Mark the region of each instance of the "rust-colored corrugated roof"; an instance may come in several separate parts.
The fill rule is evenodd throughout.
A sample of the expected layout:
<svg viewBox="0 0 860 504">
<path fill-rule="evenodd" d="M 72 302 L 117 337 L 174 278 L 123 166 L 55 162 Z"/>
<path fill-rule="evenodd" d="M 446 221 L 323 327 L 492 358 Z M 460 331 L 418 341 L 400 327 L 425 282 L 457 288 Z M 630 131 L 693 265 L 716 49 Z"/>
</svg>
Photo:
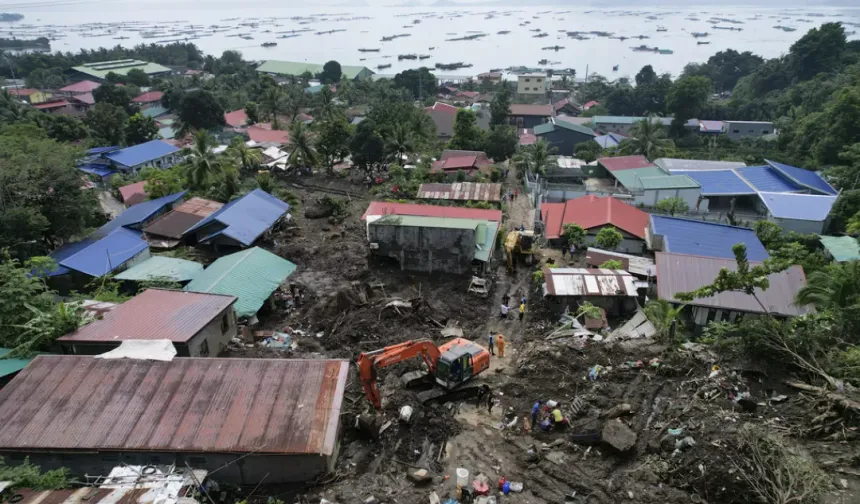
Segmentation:
<svg viewBox="0 0 860 504">
<path fill-rule="evenodd" d="M 142 94 L 132 99 L 132 102 L 137 103 L 147 103 L 158 102 L 163 98 L 164 93 L 160 91 L 151 91 Z"/>
<path fill-rule="evenodd" d="M 734 259 L 718 258 L 660 252 L 656 252 L 655 257 L 657 272 L 658 298 L 676 302 L 675 295 L 680 292 L 690 292 L 713 282 L 722 268 L 736 272 L 737 264 Z M 797 264 L 782 272 L 767 276 L 770 284 L 768 290 L 755 289 L 756 295 L 770 313 L 788 316 L 798 316 L 812 311 L 809 307 L 795 305 L 794 300 L 798 291 L 807 284 L 803 268 Z M 708 298 L 696 299 L 686 304 L 754 313 L 762 313 L 762 309 L 752 296 L 739 292 L 728 291 Z M 762 263 L 750 262 L 751 267 Z"/>
<path fill-rule="evenodd" d="M 146 199 L 146 194 L 145 189 L 146 181 L 142 181 L 123 186 L 118 189 L 120 193 L 124 203 L 131 205 L 130 199 L 135 195 L 140 194 L 143 196 L 143 200 L 136 201 L 139 203 Z"/>
<path fill-rule="evenodd" d="M 103 319 L 95 321 L 67 335 L 60 337 L 58 341 L 71 342 L 119 342 L 132 339 L 141 340 L 167 339 L 176 342 L 186 342 L 192 338 L 216 317 L 235 302 L 237 297 L 231 296 L 159 289 L 148 289 L 107 313 Z"/>
<path fill-rule="evenodd" d="M 0 451 L 20 450 L 59 451 L 144 451 L 331 455 L 335 448 L 341 407 L 349 366 L 348 361 L 320 360 L 212 358 L 176 358 L 169 362 L 131 359 L 99 359 L 87 356 L 40 355 L 0 392 Z"/>
<path fill-rule="evenodd" d="M 232 127 L 242 127 L 246 125 L 248 120 L 248 117 L 244 109 L 239 109 L 234 111 L 225 113 L 224 116 L 226 124 Z"/>
<path fill-rule="evenodd" d="M 445 184 L 441 183 L 429 183 L 421 184 L 417 197 L 421 199 L 453 200 L 468 201 L 487 201 L 496 202 L 501 200 L 501 185 L 490 183 L 474 183 L 464 182 L 460 183 Z"/>
<path fill-rule="evenodd" d="M 167 214 L 154 221 L 142 230 L 147 234 L 177 239 L 181 238 L 190 228 L 222 207 L 222 203 L 197 197 L 193 197 Z"/>
<path fill-rule="evenodd" d="M 634 277 L 625 271 L 620 270 L 573 268 L 548 268 L 544 270 L 545 286 L 545 295 L 562 296 L 607 296 L 611 297 L 618 296 L 626 297 L 637 296 L 637 292 L 634 282 Z"/>
<path fill-rule="evenodd" d="M 537 116 L 548 117 L 552 116 L 553 110 L 552 105 L 548 104 L 544 105 L 536 104 L 510 104 L 509 114 L 512 116 Z"/>
<path fill-rule="evenodd" d="M 599 158 L 597 162 L 610 171 L 615 171 L 641 168 L 654 166 L 648 159 L 640 155 L 630 155 L 632 156 L 609 157 Z"/>
</svg>

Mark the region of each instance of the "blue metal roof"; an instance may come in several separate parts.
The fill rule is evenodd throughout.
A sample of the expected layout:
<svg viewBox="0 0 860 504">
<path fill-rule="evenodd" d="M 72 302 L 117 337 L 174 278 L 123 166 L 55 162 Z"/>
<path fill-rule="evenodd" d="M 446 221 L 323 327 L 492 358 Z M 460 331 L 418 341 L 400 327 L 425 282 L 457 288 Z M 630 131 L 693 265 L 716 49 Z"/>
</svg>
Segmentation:
<svg viewBox="0 0 860 504">
<path fill-rule="evenodd" d="M 188 191 L 186 190 L 159 198 L 142 202 L 127 209 L 115 219 L 107 223 L 90 235 L 90 238 L 102 238 L 114 230 L 121 227 L 132 226 L 143 223 L 169 205 L 183 198 Z"/>
<path fill-rule="evenodd" d="M 128 167 L 134 167 L 163 157 L 181 150 L 176 147 L 160 140 L 153 140 L 148 142 L 105 154 L 105 157 L 113 161 L 118 164 Z"/>
<path fill-rule="evenodd" d="M 77 168 L 81 171 L 95 175 L 104 178 L 113 175 L 117 171 L 104 164 L 92 163 L 88 163 L 77 166 Z"/>
<path fill-rule="evenodd" d="M 607 133 L 609 134 L 597 136 L 593 139 L 603 148 L 617 147 L 623 140 L 628 138 L 620 134 L 612 133 Z"/>
<path fill-rule="evenodd" d="M 803 190 L 785 178 L 772 168 L 768 166 L 754 166 L 750 167 L 743 167 L 734 169 L 758 191 L 779 192 L 795 192 Z"/>
<path fill-rule="evenodd" d="M 763 192 L 758 193 L 761 200 L 767 207 L 773 217 L 787 219 L 823 222 L 828 216 L 838 196 Z"/>
<path fill-rule="evenodd" d="M 81 248 L 75 253 L 62 260 L 60 265 L 71 270 L 78 271 L 96 277 L 102 276 L 112 271 L 148 248 L 148 243 L 140 238 L 138 233 L 120 227 L 104 237 Z"/>
<path fill-rule="evenodd" d="M 92 148 L 87 151 L 87 154 L 92 155 L 96 155 L 117 150 L 121 148 L 117 146 L 105 146 L 103 147 L 98 147 Z"/>
<path fill-rule="evenodd" d="M 186 233 L 202 228 L 212 222 L 218 222 L 226 227 L 199 240 L 202 242 L 219 235 L 226 236 L 249 247 L 262 234 L 274 225 L 276 221 L 288 211 L 290 206 L 286 203 L 260 189 L 256 189 L 246 195 L 230 202 L 192 227 Z"/>
<path fill-rule="evenodd" d="M 96 242 L 93 240 L 87 239 L 79 242 L 69 243 L 64 245 L 52 252 L 49 256 L 57 263 L 55 269 L 46 273 L 46 276 L 50 277 L 62 275 L 69 273 L 70 269 L 61 265 L 61 262 L 74 255 Z"/>
<path fill-rule="evenodd" d="M 831 195 L 835 195 L 839 193 L 823 179 L 818 173 L 808 170 L 765 159 L 765 162 L 771 167 L 781 173 L 795 183 L 813 190 L 820 193 Z"/>
<path fill-rule="evenodd" d="M 762 261 L 769 256 L 765 248 L 761 243 L 752 229 L 707 222 L 670 217 L 651 215 L 650 220 L 650 226 L 653 234 L 662 235 L 664 240 L 663 251 L 682 254 L 734 259 L 733 246 L 738 243 L 744 243 L 747 248 L 747 256 L 749 261 Z"/>
<path fill-rule="evenodd" d="M 674 175 L 684 174 L 688 176 L 700 184 L 702 188 L 702 195 L 706 196 L 727 195 L 752 195 L 757 194 L 755 190 L 735 173 L 731 170 L 673 170 L 670 172 Z"/>
</svg>

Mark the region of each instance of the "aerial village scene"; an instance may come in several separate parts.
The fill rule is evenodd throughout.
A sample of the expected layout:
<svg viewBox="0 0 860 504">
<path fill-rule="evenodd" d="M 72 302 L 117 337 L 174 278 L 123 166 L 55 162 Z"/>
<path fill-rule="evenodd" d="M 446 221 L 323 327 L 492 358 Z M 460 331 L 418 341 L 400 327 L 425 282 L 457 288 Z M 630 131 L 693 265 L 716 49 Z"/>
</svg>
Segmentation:
<svg viewBox="0 0 860 504">
<path fill-rule="evenodd" d="M 351 46 L 354 58 L 315 61 L 250 57 L 235 49 L 211 54 L 174 29 L 131 23 L 83 27 L 77 32 L 121 40 L 114 48 L 62 50 L 63 27 L 39 25 L 30 14 L 0 13 L 0 501 L 21 504 L 363 504 L 860 503 L 860 47 L 849 21 L 806 10 L 782 12 L 780 33 L 798 31 L 777 58 L 725 48 L 671 73 L 648 63 L 623 76 L 561 70 L 570 65 L 508 68 L 426 65 L 407 54 L 408 67 L 385 74 L 386 64 L 363 64 L 378 48 Z M 309 37 L 306 17 L 293 19 L 229 18 L 208 31 L 265 29 Z M 508 15 L 528 34 L 544 12 Z M 744 17 L 727 15 L 708 21 L 740 32 Z M 124 45 L 122 30 L 147 33 L 158 40 Z M 687 44 L 702 45 L 708 33 L 686 34 Z M 441 16 L 427 7 L 412 25 Z M 605 36 L 574 31 L 573 41 Z M 665 33 L 658 15 L 647 30 Z"/>
</svg>

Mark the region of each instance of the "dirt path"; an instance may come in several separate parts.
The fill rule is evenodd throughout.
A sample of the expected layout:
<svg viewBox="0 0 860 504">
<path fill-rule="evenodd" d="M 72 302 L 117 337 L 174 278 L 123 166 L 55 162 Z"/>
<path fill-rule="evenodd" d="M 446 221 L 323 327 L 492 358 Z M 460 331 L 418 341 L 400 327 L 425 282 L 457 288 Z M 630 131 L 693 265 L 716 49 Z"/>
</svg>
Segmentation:
<svg viewBox="0 0 860 504">
<path fill-rule="evenodd" d="M 506 229 L 511 230 L 520 226 L 524 225 L 526 229 L 533 229 L 534 225 L 534 214 L 531 202 L 527 196 L 523 186 L 516 176 L 516 168 L 511 168 L 508 176 L 503 187 L 503 191 L 518 191 L 518 196 L 507 202 L 507 212 Z"/>
</svg>

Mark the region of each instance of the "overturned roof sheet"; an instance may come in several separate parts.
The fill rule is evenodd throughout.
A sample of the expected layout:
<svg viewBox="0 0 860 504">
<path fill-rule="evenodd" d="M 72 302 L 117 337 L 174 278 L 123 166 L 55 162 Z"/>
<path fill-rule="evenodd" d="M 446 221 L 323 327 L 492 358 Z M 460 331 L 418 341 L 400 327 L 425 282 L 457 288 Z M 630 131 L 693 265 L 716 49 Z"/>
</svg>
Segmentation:
<svg viewBox="0 0 860 504">
<path fill-rule="evenodd" d="M 654 276 L 655 271 L 654 266 L 654 261 L 650 258 L 626 254 L 618 252 L 589 247 L 587 250 L 585 260 L 587 266 L 594 267 L 598 267 L 605 262 L 611 260 L 621 261 L 623 265 L 622 269 L 638 276 Z"/>
<path fill-rule="evenodd" d="M 822 244 L 835 261 L 839 262 L 860 260 L 860 245 L 855 237 L 848 236 L 821 236 L 820 240 Z"/>
<path fill-rule="evenodd" d="M 676 302 L 675 295 L 681 292 L 690 292 L 712 283 L 721 269 L 736 270 L 737 264 L 734 258 L 729 259 L 657 252 L 656 255 L 658 298 Z M 770 313 L 788 316 L 802 315 L 811 311 L 809 307 L 798 306 L 793 303 L 797 293 L 807 282 L 802 266 L 795 265 L 780 273 L 776 273 L 768 276 L 770 286 L 767 290 L 756 289 L 756 296 Z M 753 297 L 742 292 L 727 291 L 708 298 L 696 299 L 686 304 L 755 313 L 764 313 Z M 750 262 L 750 266 L 754 266 L 761 263 Z"/>
<path fill-rule="evenodd" d="M 764 160 L 768 165 L 796 184 L 805 188 L 827 195 L 836 195 L 839 193 L 816 172 L 800 168 L 769 160 Z"/>
<path fill-rule="evenodd" d="M 27 450 L 77 452 L 112 451 L 143 451 L 177 453 L 234 453 L 331 455 L 335 451 L 343 397 L 349 366 L 349 361 L 321 360 L 214 358 L 176 358 L 169 362 L 128 359 L 105 360 L 87 356 L 40 355 L 0 392 L 0 451 Z"/>
<path fill-rule="evenodd" d="M 620 270 L 573 268 L 544 268 L 544 294 L 554 296 L 580 296 L 633 297 L 637 296 L 637 290 L 634 282 L 635 278 L 628 272 Z"/>
<path fill-rule="evenodd" d="M 759 196 L 772 216 L 776 218 L 822 222 L 826 220 L 838 196 L 802 194 L 760 192 Z"/>
</svg>

